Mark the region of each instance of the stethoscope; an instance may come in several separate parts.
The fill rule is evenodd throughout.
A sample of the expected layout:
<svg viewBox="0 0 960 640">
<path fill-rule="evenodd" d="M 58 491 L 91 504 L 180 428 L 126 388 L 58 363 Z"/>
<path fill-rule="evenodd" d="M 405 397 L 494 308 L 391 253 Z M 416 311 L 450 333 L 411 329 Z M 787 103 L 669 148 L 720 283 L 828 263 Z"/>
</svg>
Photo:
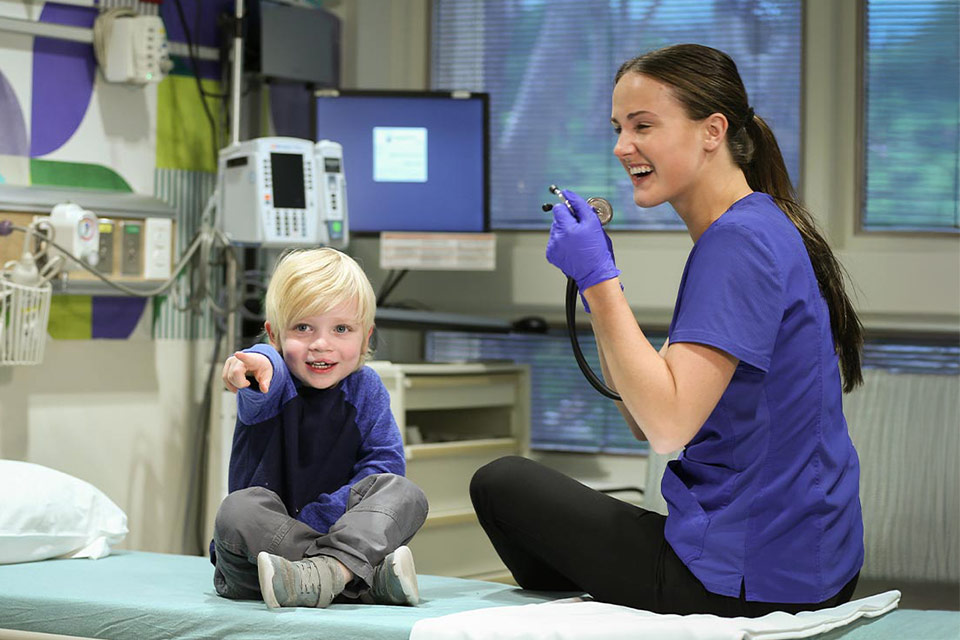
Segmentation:
<svg viewBox="0 0 960 640">
<path fill-rule="evenodd" d="M 580 369 L 590 384 L 601 394 L 616 401 L 622 401 L 621 396 L 607 386 L 594 372 L 586 361 L 579 344 L 576 332 L 576 312 L 578 292 L 578 288 L 575 281 L 568 276 L 567 280 L 565 306 L 567 328 L 575 358 Z M 601 225 L 605 226 L 612 220 L 613 212 L 612 206 L 607 199 L 596 197 L 587 198 L 587 203 L 591 206 L 599 218 Z M 548 190 L 554 194 L 563 202 L 573 215 L 576 215 L 572 205 L 556 185 L 551 185 Z M 551 211 L 553 205 L 545 204 L 541 207 L 545 211 Z"/>
</svg>

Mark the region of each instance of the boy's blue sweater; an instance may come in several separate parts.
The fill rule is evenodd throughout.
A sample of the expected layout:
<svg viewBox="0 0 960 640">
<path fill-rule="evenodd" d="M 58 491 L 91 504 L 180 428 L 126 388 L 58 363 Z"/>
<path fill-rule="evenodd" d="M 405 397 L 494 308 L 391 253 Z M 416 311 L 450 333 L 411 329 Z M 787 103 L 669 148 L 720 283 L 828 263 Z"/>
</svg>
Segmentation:
<svg viewBox="0 0 960 640">
<path fill-rule="evenodd" d="M 291 375 L 281 356 L 271 345 L 259 344 L 246 351 L 266 355 L 273 365 L 273 377 L 266 394 L 251 388 L 242 389 L 237 393 L 238 413 L 229 468 L 229 492 L 253 486 L 261 486 L 278 493 L 291 516 L 324 534 L 345 512 L 351 486 L 368 475 L 382 473 L 405 474 L 405 459 L 400 432 L 390 409 L 389 395 L 378 375 L 366 366 L 348 376 L 332 388 L 322 390 L 304 386 Z"/>
</svg>

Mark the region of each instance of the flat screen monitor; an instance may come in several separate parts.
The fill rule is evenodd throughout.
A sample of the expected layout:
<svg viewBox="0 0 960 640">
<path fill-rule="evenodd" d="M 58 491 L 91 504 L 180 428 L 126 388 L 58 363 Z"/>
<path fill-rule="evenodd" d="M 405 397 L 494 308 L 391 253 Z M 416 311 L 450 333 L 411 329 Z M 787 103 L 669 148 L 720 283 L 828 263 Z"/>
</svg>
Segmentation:
<svg viewBox="0 0 960 640">
<path fill-rule="evenodd" d="M 316 99 L 314 140 L 328 139 L 342 144 L 347 190 L 347 209 L 351 234 L 369 234 L 387 231 L 429 232 L 484 232 L 489 229 L 488 174 L 488 93 L 339 90 L 317 92 Z"/>
</svg>

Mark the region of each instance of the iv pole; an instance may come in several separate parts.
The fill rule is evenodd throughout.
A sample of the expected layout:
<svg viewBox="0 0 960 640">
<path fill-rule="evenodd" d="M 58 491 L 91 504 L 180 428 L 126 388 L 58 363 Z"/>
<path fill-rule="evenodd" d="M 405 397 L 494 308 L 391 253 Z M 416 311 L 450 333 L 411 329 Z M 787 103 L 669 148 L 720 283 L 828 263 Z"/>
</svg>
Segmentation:
<svg viewBox="0 0 960 640">
<path fill-rule="evenodd" d="M 231 92 L 231 121 L 230 125 L 231 141 L 231 146 L 239 144 L 240 108 L 243 56 L 243 42 L 242 33 L 243 23 L 244 0 L 235 0 L 234 36 L 232 49 Z M 227 308 L 231 310 L 236 309 L 236 260 L 229 260 L 228 264 L 227 279 Z M 236 313 L 227 313 L 227 325 L 226 332 L 230 353 L 236 346 Z M 223 211 L 218 215 L 224 215 Z"/>
</svg>

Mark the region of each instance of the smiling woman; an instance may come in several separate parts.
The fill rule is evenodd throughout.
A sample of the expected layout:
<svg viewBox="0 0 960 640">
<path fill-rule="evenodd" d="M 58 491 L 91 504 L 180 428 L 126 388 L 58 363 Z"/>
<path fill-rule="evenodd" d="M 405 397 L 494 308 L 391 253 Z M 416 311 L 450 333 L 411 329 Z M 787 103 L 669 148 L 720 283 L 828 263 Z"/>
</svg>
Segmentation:
<svg viewBox="0 0 960 640">
<path fill-rule="evenodd" d="M 659 454 L 684 449 L 664 472 L 661 489 L 669 509 L 665 517 L 606 496 L 534 461 L 516 457 L 499 459 L 478 470 L 471 481 L 471 496 L 481 525 L 519 585 L 527 589 L 588 591 L 597 601 L 666 613 L 756 617 L 775 611 L 794 613 L 842 604 L 852 598 L 864 557 L 858 459 L 842 411 L 841 395 L 861 383 L 862 328 L 845 292 L 838 262 L 795 194 L 776 139 L 763 118 L 755 114 L 735 63 L 726 52 L 686 43 L 651 51 L 625 61 L 615 75 L 611 119 L 618 137 L 614 152 L 632 183 L 634 202 L 645 208 L 669 202 L 678 213 L 694 243 L 686 262 L 665 347 L 655 350 L 638 324 L 621 288 L 612 243 L 590 205 L 574 191 L 562 191 L 566 204 L 556 205 L 545 258 L 576 283 L 588 309 L 606 383 L 623 398 L 617 405 L 629 429 Z"/>
</svg>

